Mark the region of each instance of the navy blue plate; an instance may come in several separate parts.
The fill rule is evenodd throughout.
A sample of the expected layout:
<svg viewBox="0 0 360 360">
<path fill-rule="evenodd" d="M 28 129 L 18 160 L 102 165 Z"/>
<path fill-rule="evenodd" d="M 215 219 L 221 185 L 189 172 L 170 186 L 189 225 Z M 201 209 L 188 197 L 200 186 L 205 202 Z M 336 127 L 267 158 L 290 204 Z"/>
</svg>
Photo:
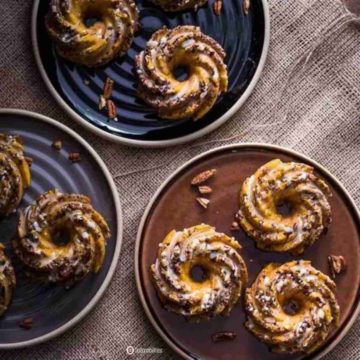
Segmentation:
<svg viewBox="0 0 360 360">
<path fill-rule="evenodd" d="M 95 69 L 89 69 L 68 62 L 58 56 L 46 31 L 44 18 L 49 6 L 49 0 L 36 0 L 34 4 L 33 17 L 33 37 L 34 49 L 38 65 L 45 81 L 50 90 L 62 107 L 75 119 L 94 132 L 111 140 L 132 145 L 145 146 L 160 146 L 176 144 L 196 138 L 214 129 L 228 119 L 242 104 L 250 94 L 261 73 L 266 57 L 269 38 L 269 18 L 266 0 L 252 0 L 249 14 L 245 15 L 243 9 L 243 0 L 224 0 L 223 9 L 220 17 L 213 12 L 213 0 L 197 11 L 189 11 L 178 13 L 166 13 L 148 1 L 140 0 L 136 1 L 140 12 L 141 29 L 137 34 L 129 51 L 125 56 L 113 61 L 109 65 Z M 155 111 L 136 96 L 137 80 L 134 70 L 134 57 L 144 48 L 147 41 L 156 30 L 165 25 L 170 28 L 184 24 L 200 26 L 203 32 L 217 40 L 224 48 L 227 54 L 226 61 L 229 72 L 229 91 L 220 98 L 212 110 L 203 118 L 196 122 L 189 119 L 174 121 L 163 120 L 158 117 Z M 102 92 L 104 81 L 108 76 L 115 81 L 113 99 L 117 106 L 119 122 L 109 121 L 106 111 L 98 111 L 99 96 Z"/>
<path fill-rule="evenodd" d="M 107 244 L 106 257 L 103 265 L 99 273 L 90 275 L 70 289 L 66 291 L 62 285 L 46 284 L 30 281 L 24 274 L 22 265 L 14 255 L 11 245 L 11 240 L 16 230 L 16 213 L 6 218 L 0 218 L 0 243 L 6 244 L 6 253 L 10 256 L 16 272 L 17 286 L 13 294 L 13 300 L 4 316 L 0 318 L 0 349 L 20 347 L 39 343 L 63 332 L 72 326 L 90 311 L 105 290 L 111 278 L 116 266 L 120 251 L 122 232 L 121 210 L 116 189 L 110 175 L 105 166 L 93 149 L 76 134 L 65 126 L 43 116 L 28 112 L 12 110 L 0 110 L 0 132 L 20 135 L 24 141 L 25 155 L 33 158 L 31 186 L 26 191 L 20 207 L 24 207 L 32 203 L 42 193 L 54 188 L 67 192 L 83 193 L 91 198 L 93 206 L 105 217 L 113 234 Z M 33 317 L 33 327 L 27 331 L 19 326 L 22 320 L 29 317 Z M 74 165 L 68 159 L 69 152 L 79 152 L 82 160 Z M 60 152 L 52 148 L 51 144 L 56 139 L 62 139 L 63 147 Z"/>
</svg>

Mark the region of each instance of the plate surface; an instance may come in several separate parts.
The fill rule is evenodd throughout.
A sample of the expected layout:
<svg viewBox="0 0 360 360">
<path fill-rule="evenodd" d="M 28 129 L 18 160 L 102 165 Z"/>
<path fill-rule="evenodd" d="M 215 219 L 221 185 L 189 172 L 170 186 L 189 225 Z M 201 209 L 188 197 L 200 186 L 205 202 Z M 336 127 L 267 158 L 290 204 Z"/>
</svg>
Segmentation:
<svg viewBox="0 0 360 360">
<path fill-rule="evenodd" d="M 16 229 L 16 215 L 0 219 L 0 242 L 6 245 L 6 251 L 13 261 L 17 278 L 17 286 L 13 295 L 13 300 L 8 310 L 0 320 L 0 349 L 27 346 L 42 342 L 65 331 L 82 319 L 94 306 L 105 290 L 114 272 L 119 256 L 122 238 L 122 220 L 120 204 L 117 191 L 110 174 L 105 165 L 93 149 L 75 133 L 63 125 L 43 116 L 33 113 L 15 110 L 0 110 L 0 132 L 5 132 L 21 135 L 25 148 L 25 154 L 34 160 L 31 168 L 32 180 L 31 186 L 26 191 L 20 207 L 24 207 L 31 203 L 42 193 L 53 188 L 57 188 L 64 192 L 82 193 L 89 196 L 95 209 L 102 213 L 109 225 L 112 235 L 107 244 L 107 249 L 104 263 L 99 273 L 90 275 L 67 291 L 60 285 L 38 283 L 29 281 L 23 273 L 21 264 L 14 256 L 10 243 Z M 19 327 L 19 323 L 26 317 L 32 317 L 34 324 L 31 330 L 25 330 Z M 80 163 L 72 164 L 68 159 L 68 152 L 78 152 L 82 155 Z M 51 144 L 56 139 L 62 139 L 63 147 L 60 152 L 52 148 Z"/>
<path fill-rule="evenodd" d="M 66 62 L 57 55 L 47 34 L 44 23 L 44 18 L 49 6 L 49 0 L 34 0 L 32 33 L 35 56 L 42 76 L 51 93 L 66 112 L 82 125 L 101 136 L 117 142 L 136 146 L 157 147 L 177 144 L 192 140 L 213 130 L 224 122 L 237 111 L 250 94 L 259 78 L 264 65 L 269 43 L 269 12 L 266 0 L 252 0 L 250 12 L 246 17 L 243 12 L 243 0 L 225 1 L 221 16 L 214 15 L 213 0 L 196 12 L 188 11 L 174 14 L 166 13 L 146 0 L 136 0 L 140 13 L 141 30 L 137 34 L 131 48 L 125 56 L 112 62 L 106 66 L 92 70 Z M 199 25 L 203 32 L 215 38 L 225 49 L 227 54 L 226 61 L 229 71 L 229 91 L 220 98 L 212 110 L 202 119 L 196 122 L 191 120 L 171 121 L 158 119 L 155 111 L 146 105 L 136 96 L 137 80 L 134 70 L 134 57 L 144 48 L 147 41 L 156 30 L 165 25 L 170 28 L 185 24 Z M 112 98 L 117 106 L 119 122 L 109 121 L 106 111 L 98 111 L 99 96 L 102 92 L 104 81 L 108 76 L 114 80 L 115 84 Z"/>
<path fill-rule="evenodd" d="M 239 359 L 248 360 L 299 359 L 304 357 L 298 355 L 290 356 L 270 353 L 265 345 L 260 342 L 244 328 L 245 316 L 241 300 L 228 317 L 216 317 L 209 321 L 196 324 L 187 322 L 182 318 L 163 309 L 152 284 L 149 270 L 156 257 L 158 245 L 169 231 L 173 229 L 180 230 L 203 222 L 215 226 L 218 231 L 231 234 L 230 226 L 238 209 L 238 195 L 242 182 L 262 165 L 271 159 L 278 158 L 284 161 L 295 161 L 307 163 L 315 167 L 316 171 L 330 186 L 333 196 L 330 200 L 333 214 L 333 221 L 328 232 L 324 235 L 302 255 L 297 257 L 286 254 L 267 253 L 256 249 L 254 242 L 242 230 L 231 233 L 242 245 L 241 253 L 248 267 L 249 273 L 249 287 L 263 267 L 269 262 L 284 262 L 294 259 L 310 259 L 315 267 L 328 274 L 327 256 L 331 254 L 344 255 L 349 268 L 346 273 L 337 277 L 337 296 L 341 310 L 341 325 L 329 338 L 325 345 L 310 358 L 320 358 L 340 341 L 355 319 L 359 311 L 360 257 L 360 219 L 355 205 L 341 184 L 320 165 L 301 155 L 286 149 L 262 144 L 244 144 L 224 147 L 209 151 L 191 160 L 171 175 L 159 189 L 146 209 L 139 228 L 136 246 L 135 262 L 138 291 L 145 310 L 152 324 L 168 344 L 186 359 Z M 216 167 L 217 173 L 209 184 L 213 189 L 209 206 L 206 211 L 195 202 L 197 191 L 190 186 L 191 179 L 202 171 Z M 212 342 L 211 335 L 219 331 L 234 331 L 238 334 L 235 340 L 216 344 Z"/>
</svg>

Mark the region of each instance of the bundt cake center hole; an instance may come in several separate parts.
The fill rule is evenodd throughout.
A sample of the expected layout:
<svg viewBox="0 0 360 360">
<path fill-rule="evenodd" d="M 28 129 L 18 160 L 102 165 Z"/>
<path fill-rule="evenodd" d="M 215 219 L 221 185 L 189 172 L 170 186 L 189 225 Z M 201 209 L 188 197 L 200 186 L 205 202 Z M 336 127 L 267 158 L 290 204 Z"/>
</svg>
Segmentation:
<svg viewBox="0 0 360 360">
<path fill-rule="evenodd" d="M 207 280 L 208 278 L 208 272 L 206 268 L 200 265 L 195 265 L 191 268 L 190 273 L 190 275 L 193 281 L 200 283 L 201 283 Z"/>
<path fill-rule="evenodd" d="M 58 246 L 63 246 L 67 245 L 70 241 L 70 231 L 66 228 L 62 228 L 60 229 L 56 229 L 53 234 L 52 239 L 53 244 L 57 245 Z"/>
<path fill-rule="evenodd" d="M 87 15 L 89 16 L 85 16 L 84 20 L 83 20 L 86 27 L 88 28 L 92 27 L 96 24 L 101 22 L 101 18 L 97 16 L 93 15 Z"/>
<path fill-rule="evenodd" d="M 294 203 L 287 199 L 283 199 L 279 201 L 278 201 L 276 205 L 277 213 L 284 217 L 292 216 L 291 215 L 293 214 L 295 207 Z"/>
<path fill-rule="evenodd" d="M 180 66 L 176 66 L 173 70 L 173 74 L 176 80 L 181 82 L 187 80 L 189 77 L 189 69 L 188 67 L 183 65 L 178 65 Z"/>
<path fill-rule="evenodd" d="M 292 316 L 292 315 L 296 315 L 300 311 L 301 307 L 301 303 L 298 299 L 292 298 L 290 298 L 285 301 L 282 306 L 285 313 Z"/>
</svg>

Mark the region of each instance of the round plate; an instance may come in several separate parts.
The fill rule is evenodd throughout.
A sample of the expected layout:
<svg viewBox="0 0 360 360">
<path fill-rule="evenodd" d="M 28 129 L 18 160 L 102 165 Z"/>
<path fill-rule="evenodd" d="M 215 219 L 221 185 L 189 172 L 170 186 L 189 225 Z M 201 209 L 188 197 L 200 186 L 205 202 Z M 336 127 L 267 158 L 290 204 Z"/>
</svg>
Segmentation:
<svg viewBox="0 0 360 360">
<path fill-rule="evenodd" d="M 26 191 L 20 207 L 24 207 L 30 204 L 42 193 L 54 188 L 58 189 L 64 192 L 82 193 L 90 197 L 94 208 L 104 215 L 113 234 L 107 243 L 106 257 L 99 273 L 89 275 L 69 290 L 65 290 L 63 286 L 59 285 L 31 282 L 24 274 L 21 263 L 15 258 L 10 243 L 16 231 L 16 215 L 0 219 L 0 242 L 6 245 L 6 252 L 11 258 L 15 269 L 17 280 L 17 286 L 13 294 L 13 300 L 4 316 L 0 318 L 0 349 L 24 347 L 45 341 L 64 332 L 81 320 L 96 304 L 106 289 L 114 273 L 120 252 L 122 237 L 122 219 L 120 203 L 116 188 L 109 172 L 103 162 L 89 144 L 82 139 L 74 132 L 62 124 L 41 115 L 25 111 L 0 109 L 0 132 L 20 135 L 24 141 L 25 155 L 33 158 L 31 186 Z M 22 329 L 19 325 L 23 319 L 33 317 L 33 327 L 29 330 Z M 79 152 L 81 156 L 81 161 L 73 164 L 68 158 L 69 152 Z M 51 144 L 56 139 L 62 139 L 63 147 L 60 152 L 52 148 Z"/>
<path fill-rule="evenodd" d="M 44 21 L 49 5 L 49 0 L 35 0 L 33 9 L 32 32 L 33 44 L 36 60 L 42 76 L 48 88 L 62 108 L 75 120 L 91 131 L 109 140 L 129 145 L 148 147 L 158 147 L 178 144 L 198 138 L 220 126 L 236 112 L 249 96 L 259 78 L 265 62 L 269 43 L 269 12 L 266 0 L 251 0 L 251 8 L 247 17 L 243 12 L 243 0 L 225 1 L 221 16 L 214 15 L 213 0 L 196 12 L 166 13 L 146 0 L 136 0 L 140 13 L 141 29 L 137 34 L 129 51 L 125 56 L 113 61 L 109 65 L 95 69 L 90 69 L 67 62 L 57 55 L 47 34 Z M 226 61 L 229 72 L 229 91 L 220 98 L 215 106 L 204 118 L 195 122 L 189 119 L 176 121 L 161 120 L 157 116 L 156 112 L 140 100 L 136 95 L 137 79 L 134 70 L 134 57 L 144 48 L 147 41 L 155 31 L 165 25 L 170 28 L 184 24 L 199 25 L 204 33 L 210 35 L 223 46 L 227 54 Z M 116 104 L 119 121 L 117 122 L 108 119 L 106 110 L 98 110 L 99 97 L 102 93 L 104 82 L 108 76 L 115 82 L 112 98 Z"/>
<path fill-rule="evenodd" d="M 155 261 L 158 245 L 171 229 L 180 230 L 203 222 L 215 226 L 218 231 L 230 234 L 230 226 L 238 209 L 238 195 L 242 182 L 262 165 L 274 158 L 279 158 L 284 161 L 294 161 L 307 163 L 313 166 L 318 174 L 327 181 L 333 193 L 331 200 L 333 220 L 328 232 L 324 235 L 299 258 L 287 254 L 267 253 L 255 248 L 254 241 L 246 236 L 242 230 L 231 234 L 242 244 L 241 253 L 249 269 L 249 286 L 263 267 L 270 262 L 285 262 L 295 258 L 310 259 L 314 266 L 324 272 L 329 273 L 327 258 L 329 254 L 344 255 L 348 265 L 347 272 L 337 277 L 337 296 L 341 310 L 340 327 L 332 333 L 322 348 L 307 358 L 318 359 L 335 346 L 349 329 L 359 312 L 360 258 L 360 218 L 354 203 L 344 188 L 331 174 L 318 164 L 308 158 L 293 151 L 269 145 L 259 144 L 243 144 L 223 147 L 201 154 L 185 164 L 169 177 L 156 193 L 150 202 L 141 221 L 136 242 L 135 265 L 137 285 L 141 301 L 148 317 L 155 328 L 166 342 L 178 353 L 187 359 L 238 359 L 248 360 L 299 359 L 305 357 L 298 355 L 280 355 L 269 352 L 267 348 L 244 328 L 245 316 L 241 300 L 228 317 L 217 317 L 207 322 L 195 323 L 186 322 L 184 318 L 165 310 L 161 305 L 151 281 L 150 266 Z M 191 179 L 203 170 L 217 168 L 217 174 L 209 182 L 213 190 L 209 207 L 205 210 L 194 200 L 198 195 L 196 190 L 190 186 Z M 211 335 L 220 331 L 234 331 L 238 334 L 235 340 L 221 343 L 212 343 Z"/>
</svg>

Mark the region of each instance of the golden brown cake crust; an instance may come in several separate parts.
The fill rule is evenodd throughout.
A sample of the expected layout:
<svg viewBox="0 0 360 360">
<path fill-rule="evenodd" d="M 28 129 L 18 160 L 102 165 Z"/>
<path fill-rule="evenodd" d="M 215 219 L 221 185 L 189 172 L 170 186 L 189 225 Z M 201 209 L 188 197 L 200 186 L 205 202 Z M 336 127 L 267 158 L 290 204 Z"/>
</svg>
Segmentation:
<svg viewBox="0 0 360 360">
<path fill-rule="evenodd" d="M 139 95 L 144 101 L 157 110 L 160 117 L 166 119 L 175 120 L 189 117 L 195 119 L 203 117 L 213 106 L 220 95 L 227 90 L 228 83 L 227 70 L 224 60 L 225 56 L 224 50 L 215 40 L 201 32 L 199 27 L 191 26 L 179 26 L 172 29 L 163 28 L 154 33 L 144 49 L 136 58 L 136 68 L 139 79 Z M 175 75 L 175 70 L 181 66 L 187 69 L 188 75 L 185 80 L 178 80 Z"/>
<path fill-rule="evenodd" d="M 30 184 L 31 178 L 29 165 L 24 156 L 21 138 L 17 136 L 5 134 L 0 134 L 0 215 L 8 215 L 14 212 L 19 205 L 24 193 L 24 191 Z"/>
<path fill-rule="evenodd" d="M 0 243 L 0 316 L 2 316 L 7 309 L 11 301 L 13 289 L 15 288 L 16 282 L 14 270 L 11 264 L 9 259 L 7 257 L 4 252 L 4 246 Z"/>
<path fill-rule="evenodd" d="M 309 261 L 299 260 L 301 261 L 291 261 L 282 265 L 271 263 L 263 269 L 251 287 L 247 289 L 245 298 L 247 317 L 246 327 L 260 340 L 270 346 L 273 351 L 287 353 L 304 352 L 308 353 L 312 352 L 322 345 L 332 330 L 339 324 L 339 307 L 334 294 L 336 287 L 335 283 L 326 275 L 315 269 Z"/>
<path fill-rule="evenodd" d="M 331 221 L 331 209 L 327 197 L 331 196 L 328 185 L 321 179 L 315 175 L 312 167 L 305 164 L 292 162 L 285 163 L 278 159 L 275 159 L 262 166 L 251 176 L 244 181 L 240 194 L 240 209 L 237 215 L 240 224 L 246 233 L 255 240 L 258 247 L 266 251 L 287 252 L 298 254 L 302 253 L 305 248 L 313 244 L 327 228 Z M 278 207 L 282 203 L 287 203 L 290 207 L 289 213 L 282 214 Z"/>
<path fill-rule="evenodd" d="M 55 43 L 57 51 L 61 56 L 70 61 L 90 67 L 94 67 L 106 64 L 113 59 L 126 53 L 130 47 L 133 40 L 134 34 L 138 27 L 138 12 L 134 0 L 52 0 L 50 4 L 50 8 L 46 18 L 46 26 L 49 34 Z M 87 26 L 85 22 L 87 18 L 96 18 L 97 20 L 94 24 Z"/>
<path fill-rule="evenodd" d="M 194 321 L 205 320 L 217 315 L 228 315 L 240 298 L 244 284 L 247 280 L 247 267 L 238 252 L 240 246 L 238 242 L 224 234 L 216 232 L 214 228 L 208 225 L 202 224 L 180 231 L 171 231 L 160 245 L 155 263 L 151 268 L 154 284 L 161 300 L 167 309 Z M 206 275 L 202 281 L 195 281 L 191 274 L 192 268 L 200 265 L 204 270 Z"/>
<path fill-rule="evenodd" d="M 78 194 L 64 194 L 55 189 L 41 195 L 34 204 L 29 206 L 19 214 L 17 230 L 17 236 L 13 242 L 15 253 L 25 265 L 30 274 L 43 281 L 56 282 L 62 282 L 66 285 L 71 285 L 85 276 L 91 271 L 98 272 L 104 260 L 107 240 L 110 236 L 110 231 L 105 220 L 92 206 L 88 197 Z"/>
</svg>

